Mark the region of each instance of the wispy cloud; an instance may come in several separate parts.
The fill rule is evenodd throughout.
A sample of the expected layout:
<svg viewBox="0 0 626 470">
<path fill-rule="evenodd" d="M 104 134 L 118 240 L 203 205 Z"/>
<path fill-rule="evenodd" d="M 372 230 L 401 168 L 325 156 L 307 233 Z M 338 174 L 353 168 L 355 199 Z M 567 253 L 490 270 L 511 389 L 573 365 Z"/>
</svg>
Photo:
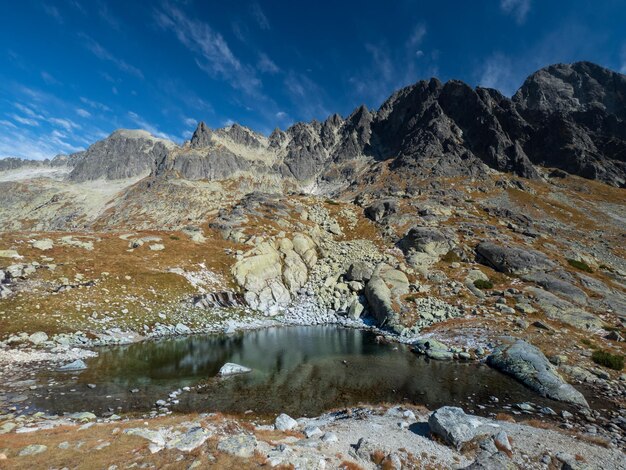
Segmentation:
<svg viewBox="0 0 626 470">
<path fill-rule="evenodd" d="M 85 34 L 81 33 L 80 36 L 84 41 L 84 46 L 98 58 L 104 61 L 107 61 L 112 63 L 120 70 L 143 80 L 144 76 L 140 69 L 115 56 L 95 40 Z"/>
<path fill-rule="evenodd" d="M 154 125 L 147 121 L 142 117 L 135 112 L 129 111 L 128 113 L 128 117 L 134 124 L 138 126 L 142 129 L 147 131 L 153 135 L 162 138 L 174 141 L 175 137 L 161 131 Z"/>
<path fill-rule="evenodd" d="M 167 5 L 162 9 L 155 12 L 156 23 L 163 29 L 173 32 L 179 41 L 194 53 L 198 53 L 200 57 L 195 59 L 196 64 L 209 75 L 227 80 L 233 88 L 242 90 L 249 94 L 258 94 L 261 84 L 260 80 L 256 76 L 254 68 L 244 64 L 235 56 L 223 36 L 218 32 L 213 30 L 208 24 L 189 17 L 179 9 L 171 5 Z"/>
<path fill-rule="evenodd" d="M 268 55 L 264 53 L 260 53 L 257 65 L 258 70 L 264 73 L 275 74 L 279 72 L 280 68 L 272 61 Z"/>
<path fill-rule="evenodd" d="M 520 85 L 519 78 L 514 74 L 512 61 L 507 57 L 500 53 L 496 53 L 485 60 L 482 73 L 478 81 L 478 85 L 484 87 L 497 89 L 507 96 L 511 96 Z"/>
<path fill-rule="evenodd" d="M 47 4 L 44 4 L 42 7 L 47 14 L 60 24 L 63 24 L 64 20 L 59 10 L 56 6 Z"/>
<path fill-rule="evenodd" d="M 14 114 L 9 114 L 8 116 L 15 121 L 21 124 L 34 127 L 39 126 L 39 122 L 37 120 Z"/>
<path fill-rule="evenodd" d="M 436 55 L 432 53 L 426 55 L 423 49 L 424 42 L 427 35 L 427 26 L 423 23 L 419 23 L 408 32 L 402 47 L 391 47 L 386 43 L 368 43 L 363 46 L 369 57 L 369 62 L 366 66 L 349 76 L 347 81 L 351 92 L 359 99 L 378 105 L 394 91 L 415 81 L 425 74 L 433 75 L 436 71 Z"/>
<path fill-rule="evenodd" d="M 80 97 L 80 101 L 84 104 L 94 109 L 101 111 L 110 112 L 111 108 L 106 105 L 96 101 L 89 99 L 85 97 Z"/>
<path fill-rule="evenodd" d="M 500 8 L 504 13 L 513 17 L 518 24 L 523 24 L 526 20 L 527 16 L 530 11 L 531 5 L 531 0 L 500 0 Z"/>
<path fill-rule="evenodd" d="M 268 19 L 261 7 L 256 1 L 251 6 L 251 12 L 253 17 L 261 30 L 270 30 L 270 24 Z"/>
<path fill-rule="evenodd" d="M 309 120 L 315 118 L 326 118 L 330 113 L 324 103 L 324 92 L 314 81 L 304 74 L 292 71 L 290 71 L 286 76 L 284 80 L 285 89 L 300 115 L 301 119 Z"/>
<path fill-rule="evenodd" d="M 41 76 L 44 82 L 48 85 L 59 85 L 62 83 L 54 77 L 49 73 L 45 71 L 41 71 Z"/>
<path fill-rule="evenodd" d="M 121 22 L 116 16 L 112 14 L 109 8 L 104 1 L 97 2 L 98 10 L 98 14 L 100 18 L 112 28 L 116 30 L 121 30 Z"/>
<path fill-rule="evenodd" d="M 91 113 L 88 111 L 82 108 L 77 108 L 76 110 L 76 114 L 83 118 L 87 118 L 91 117 Z"/>
<path fill-rule="evenodd" d="M 70 132 L 75 129 L 79 129 L 81 127 L 73 121 L 69 119 L 65 118 L 49 118 L 48 121 L 53 125 L 64 129 L 68 132 Z"/>
</svg>

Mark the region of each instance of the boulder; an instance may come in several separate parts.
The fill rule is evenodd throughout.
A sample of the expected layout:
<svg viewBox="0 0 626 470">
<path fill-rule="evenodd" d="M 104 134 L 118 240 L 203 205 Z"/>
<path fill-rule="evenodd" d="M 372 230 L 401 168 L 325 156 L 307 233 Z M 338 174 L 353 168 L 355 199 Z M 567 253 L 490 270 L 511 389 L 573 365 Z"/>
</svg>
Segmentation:
<svg viewBox="0 0 626 470">
<path fill-rule="evenodd" d="M 580 329 L 599 329 L 605 326 L 604 322 L 597 316 L 588 312 L 557 296 L 540 288 L 530 286 L 524 289 L 538 304 L 548 318 L 561 321 Z"/>
<path fill-rule="evenodd" d="M 39 331 L 34 333 L 29 336 L 29 340 L 32 344 L 37 345 L 41 344 L 48 340 L 48 335 L 44 332 Z"/>
<path fill-rule="evenodd" d="M 397 202 L 392 199 L 377 201 L 372 204 L 365 209 L 364 213 L 367 218 L 375 222 L 378 222 L 389 215 L 394 214 L 397 210 Z"/>
<path fill-rule="evenodd" d="M 551 274 L 543 272 L 537 272 L 529 275 L 522 276 L 523 279 L 529 281 L 534 282 L 542 287 L 546 290 L 553 293 L 564 297 L 579 304 L 587 304 L 587 296 L 583 290 L 577 287 L 568 281 Z"/>
<path fill-rule="evenodd" d="M 556 369 L 539 349 L 523 340 L 508 338 L 504 343 L 497 347 L 487 359 L 487 364 L 513 377 L 528 387 L 545 397 L 560 401 L 588 407 L 588 403 L 583 395 L 561 377 Z"/>
<path fill-rule="evenodd" d="M 453 234 L 433 227 L 413 227 L 408 232 L 398 243 L 399 247 L 406 253 L 412 250 L 423 253 L 438 259 L 440 256 L 444 255 L 457 246 L 457 244 Z"/>
<path fill-rule="evenodd" d="M 399 326 L 399 313 L 400 297 L 409 292 L 409 283 L 405 274 L 384 263 L 380 263 L 374 271 L 371 278 L 366 285 L 365 289 L 365 293 L 369 306 L 369 311 L 376 319 L 381 326 L 384 325 L 392 329 Z"/>
<path fill-rule="evenodd" d="M 44 452 L 47 451 L 47 446 L 38 444 L 33 444 L 23 448 L 18 455 L 21 456 L 19 457 L 36 455 Z"/>
<path fill-rule="evenodd" d="M 454 355 L 445 344 L 433 339 L 419 339 L 413 344 L 414 348 L 413 351 L 419 354 L 423 354 L 432 359 L 437 360 L 453 360 Z"/>
<path fill-rule="evenodd" d="M 462 450 L 463 445 L 471 441 L 480 435 L 491 433 L 492 429 L 488 425 L 484 425 L 481 419 L 471 415 L 467 415 L 460 407 L 445 406 L 433 412 L 430 416 L 428 422 L 431 432 L 440 437 L 447 443 L 453 446 L 458 450 Z"/>
<path fill-rule="evenodd" d="M 498 271 L 508 274 L 521 275 L 528 274 L 533 272 L 550 270 L 556 267 L 556 264 L 552 261 L 543 253 L 539 251 L 531 249 L 518 247 L 500 245 L 492 242 L 482 242 L 476 248 L 478 261 L 492 267 Z"/>
<path fill-rule="evenodd" d="M 374 268 L 370 263 L 363 261 L 356 261 L 351 264 L 346 275 L 346 279 L 349 281 L 356 281 L 365 282 L 369 280 L 373 274 Z"/>
<path fill-rule="evenodd" d="M 45 238 L 47 239 L 36 240 L 31 242 L 33 248 L 40 250 L 45 251 L 52 249 L 54 247 L 54 243 L 53 240 L 49 239 Z"/>
<path fill-rule="evenodd" d="M 192 428 L 183 434 L 176 437 L 167 442 L 166 448 L 171 449 L 176 449 L 183 452 L 190 452 L 196 449 L 205 443 L 208 438 L 211 437 L 212 433 L 198 426 Z"/>
<path fill-rule="evenodd" d="M 231 436 L 221 440 L 217 447 L 218 451 L 241 458 L 248 458 L 253 457 L 257 446 L 257 441 L 254 435 L 240 434 L 239 435 Z"/>
<path fill-rule="evenodd" d="M 277 430 L 282 431 L 289 431 L 298 428 L 298 422 L 286 414 L 282 413 L 276 418 L 275 422 L 275 426 Z"/>
<path fill-rule="evenodd" d="M 219 376 L 228 376 L 248 373 L 252 371 L 252 369 L 246 367 L 238 364 L 232 363 L 225 363 L 220 369 L 218 373 Z"/>
</svg>

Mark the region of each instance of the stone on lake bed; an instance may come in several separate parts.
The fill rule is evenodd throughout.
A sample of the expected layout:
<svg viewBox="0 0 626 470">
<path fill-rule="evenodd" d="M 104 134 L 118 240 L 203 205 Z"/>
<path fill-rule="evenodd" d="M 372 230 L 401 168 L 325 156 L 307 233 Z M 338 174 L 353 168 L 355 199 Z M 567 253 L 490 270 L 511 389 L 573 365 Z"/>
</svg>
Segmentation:
<svg viewBox="0 0 626 470">
<path fill-rule="evenodd" d="M 220 369 L 218 373 L 219 376 L 228 376 L 240 374 L 248 373 L 252 371 L 252 369 L 246 367 L 238 364 L 232 363 L 225 363 Z"/>
<path fill-rule="evenodd" d="M 82 370 L 87 369 L 87 366 L 83 360 L 79 359 L 60 367 L 59 370 L 64 371 L 69 371 Z"/>
</svg>

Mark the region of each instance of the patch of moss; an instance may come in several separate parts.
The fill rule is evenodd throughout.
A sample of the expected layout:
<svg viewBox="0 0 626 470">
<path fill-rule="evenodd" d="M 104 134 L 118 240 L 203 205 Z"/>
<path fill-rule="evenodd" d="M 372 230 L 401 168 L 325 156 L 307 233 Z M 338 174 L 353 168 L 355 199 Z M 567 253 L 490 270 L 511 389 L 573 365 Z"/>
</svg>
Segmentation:
<svg viewBox="0 0 626 470">
<path fill-rule="evenodd" d="M 478 288 L 479 289 L 492 289 L 493 287 L 493 283 L 488 280 L 478 279 L 474 281 L 474 286 Z"/>
<path fill-rule="evenodd" d="M 567 259 L 568 264 L 573 267 L 577 269 L 581 270 L 585 272 L 592 273 L 593 271 L 591 267 L 585 263 L 585 262 L 573 259 Z"/>
<path fill-rule="evenodd" d="M 583 338 L 582 340 L 581 338 L 581 343 L 587 346 L 592 349 L 597 349 L 597 346 L 587 338 Z"/>
<path fill-rule="evenodd" d="M 451 250 L 450 250 L 442 257 L 442 261 L 449 263 L 458 262 L 462 261 L 461 260 L 461 259 L 457 253 Z"/>
<path fill-rule="evenodd" d="M 175 235 L 170 235 L 169 239 L 170 238 L 172 240 L 180 240 L 180 237 L 179 237 Z"/>
<path fill-rule="evenodd" d="M 327 198 L 326 203 L 330 205 L 339 206 L 340 204 L 339 202 L 329 199 L 328 200 Z"/>
<path fill-rule="evenodd" d="M 592 355 L 592 360 L 597 364 L 614 370 L 621 371 L 624 366 L 624 357 L 621 355 L 615 355 L 608 352 L 600 350 L 595 350 Z"/>
</svg>

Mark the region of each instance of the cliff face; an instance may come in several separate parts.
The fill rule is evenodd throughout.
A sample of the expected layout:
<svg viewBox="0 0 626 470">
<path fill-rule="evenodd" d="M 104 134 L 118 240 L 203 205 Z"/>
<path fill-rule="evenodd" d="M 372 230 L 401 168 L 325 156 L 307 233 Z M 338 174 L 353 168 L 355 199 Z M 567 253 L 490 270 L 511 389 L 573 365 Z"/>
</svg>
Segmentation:
<svg viewBox="0 0 626 470">
<path fill-rule="evenodd" d="M 304 186 L 326 184 L 333 188 L 344 187 L 357 180 L 360 173 L 380 161 L 388 161 L 390 169 L 405 178 L 419 178 L 484 175 L 488 168 L 532 179 L 539 177 L 537 166 L 555 167 L 570 173 L 619 187 L 626 186 L 626 76 L 586 62 L 548 66 L 532 74 L 511 99 L 492 89 L 474 88 L 455 80 L 443 83 L 436 79 L 421 81 L 397 91 L 375 112 L 362 105 L 345 119 L 335 114 L 324 121 L 300 122 L 283 131 L 277 129 L 268 138 L 236 124 L 222 129 L 211 130 L 201 121 L 190 142 L 180 147 L 169 141 L 156 138 L 144 131 L 118 131 L 84 151 L 68 156 L 64 163 L 71 167 L 70 181 L 81 182 L 103 178 L 109 180 L 130 178 L 151 172 L 154 176 L 173 175 L 192 180 L 222 180 L 241 175 L 270 176 Z M 0 170 L 24 164 L 6 159 L 0 163 Z"/>
</svg>

